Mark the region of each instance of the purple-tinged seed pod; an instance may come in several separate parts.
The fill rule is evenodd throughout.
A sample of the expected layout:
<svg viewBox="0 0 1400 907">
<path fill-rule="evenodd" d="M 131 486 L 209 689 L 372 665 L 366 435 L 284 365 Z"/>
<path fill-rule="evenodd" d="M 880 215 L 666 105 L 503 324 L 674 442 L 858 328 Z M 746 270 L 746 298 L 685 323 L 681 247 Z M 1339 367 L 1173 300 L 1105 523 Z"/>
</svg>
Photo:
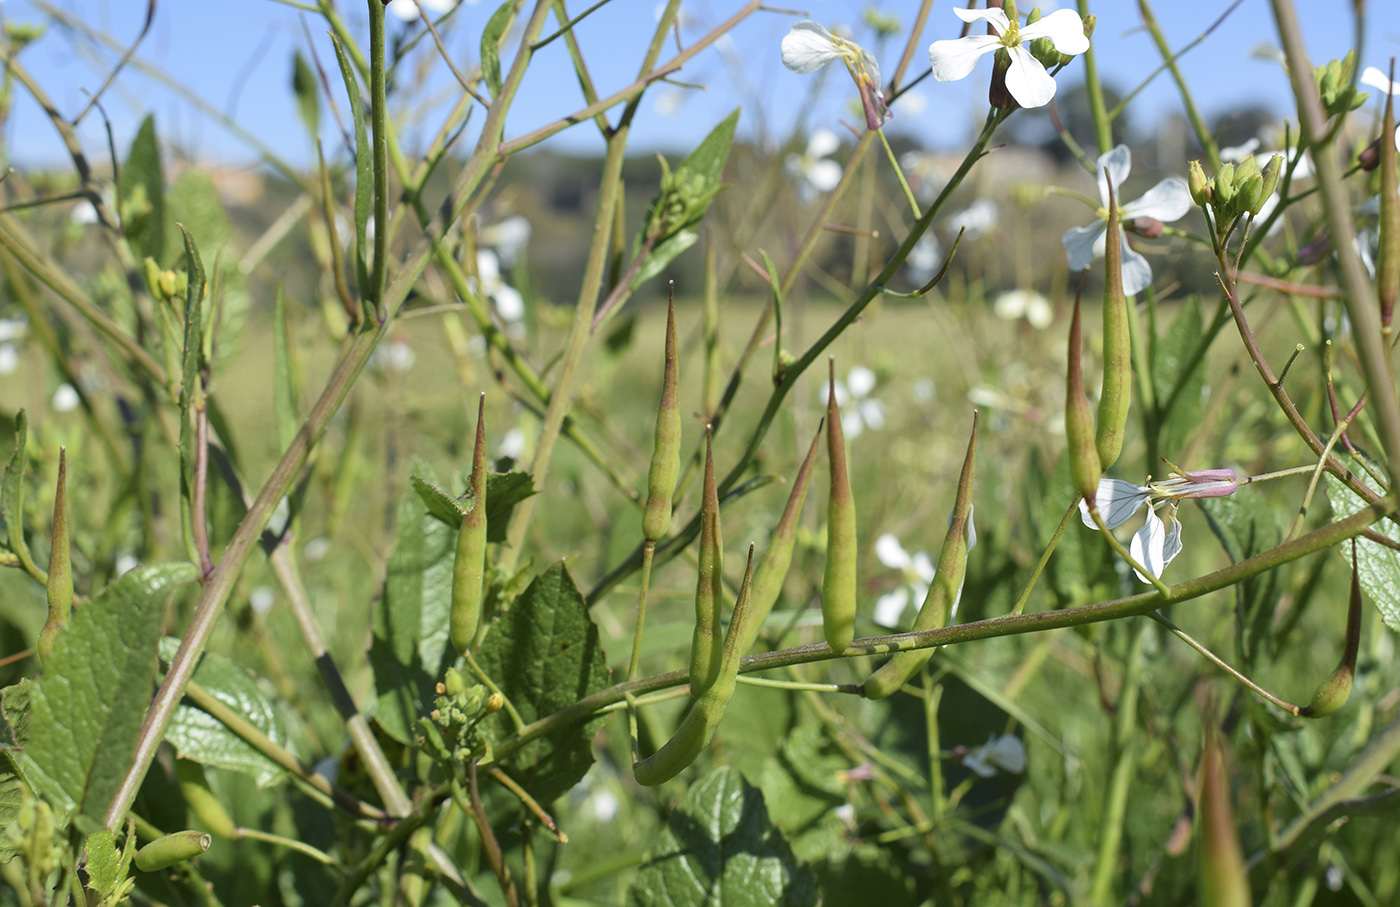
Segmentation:
<svg viewBox="0 0 1400 907">
<path fill-rule="evenodd" d="M 1080 300 L 1076 299 L 1070 330 L 1068 349 L 1068 370 L 1065 419 L 1071 472 L 1077 490 L 1092 511 L 1096 510 L 1096 492 L 1102 469 L 1094 437 L 1094 418 L 1084 391 L 1081 357 L 1082 353 Z"/>
<path fill-rule="evenodd" d="M 836 400 L 833 357 L 829 361 L 829 376 L 827 426 L 830 483 L 828 509 L 826 561 L 822 592 L 823 631 L 830 648 L 837 653 L 844 652 L 854 636 L 854 624 L 857 607 L 857 561 L 856 512 L 848 474 L 843 432 Z"/>
<path fill-rule="evenodd" d="M 1377 293 L 1380 304 L 1383 332 L 1388 336 L 1391 331 L 1391 323 L 1400 285 L 1400 190 L 1397 186 L 1397 153 L 1393 137 L 1396 132 L 1393 95 L 1387 94 L 1381 137 L 1380 158 L 1380 184 L 1379 247 L 1377 263 Z M 1394 69 L 1393 63 L 1389 74 L 1393 81 Z"/>
<path fill-rule="evenodd" d="M 668 531 L 672 518 L 672 499 L 680 469 L 681 417 L 678 395 L 678 359 L 673 292 L 669 305 L 665 342 L 665 360 L 662 395 L 659 404 L 654 440 L 654 448 L 648 476 L 648 494 L 643 515 L 643 535 L 646 540 L 655 543 Z"/>
<path fill-rule="evenodd" d="M 39 638 L 37 649 L 41 661 L 51 656 L 57 634 L 69 622 L 74 594 L 70 555 L 70 534 L 66 501 L 66 451 L 61 447 L 53 518 L 51 555 L 47 575 L 46 593 L 48 608 L 48 616 Z"/>
<path fill-rule="evenodd" d="M 689 680 L 692 698 L 698 697 L 713 685 L 719 674 L 722 649 L 719 638 L 722 601 L 722 537 L 711 441 L 711 427 L 706 426 L 706 459 L 704 468 L 699 559 L 696 598 L 696 623 L 693 633 L 689 671 Z"/>
<path fill-rule="evenodd" d="M 1105 171 L 1109 186 L 1109 212 L 1105 241 L 1105 284 L 1102 316 L 1103 328 L 1104 366 L 1095 442 L 1101 469 L 1106 470 L 1115 464 L 1121 453 L 1130 409 L 1132 371 L 1128 303 L 1124 291 L 1122 277 L 1122 245 L 1119 215 L 1110 175 Z"/>
</svg>

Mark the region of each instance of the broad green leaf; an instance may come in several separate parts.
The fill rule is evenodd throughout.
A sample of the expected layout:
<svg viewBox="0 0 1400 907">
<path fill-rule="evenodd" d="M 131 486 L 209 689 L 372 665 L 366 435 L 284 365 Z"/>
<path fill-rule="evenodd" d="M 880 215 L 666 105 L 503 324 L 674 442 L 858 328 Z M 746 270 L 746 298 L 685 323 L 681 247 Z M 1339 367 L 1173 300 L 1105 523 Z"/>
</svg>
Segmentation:
<svg viewBox="0 0 1400 907">
<path fill-rule="evenodd" d="M 407 744 L 415 735 L 414 721 L 431 711 L 435 685 L 450 655 L 448 641 L 456 531 L 432 517 L 417 492 L 404 494 L 399 506 L 395 544 L 387 565 L 383 597 L 375 614 L 370 656 L 377 692 L 376 720 L 393 738 Z M 414 461 L 413 471 L 435 484 L 436 476 L 426 462 Z"/>
<path fill-rule="evenodd" d="M 461 499 L 439 488 L 415 473 L 411 478 L 411 485 L 427 509 L 429 515 L 455 531 L 460 528 L 462 519 L 471 508 L 471 497 L 465 494 Z"/>
<path fill-rule="evenodd" d="M 54 655 L 46 662 L 43 676 L 26 684 L 30 686 L 29 739 L 15 761 L 24 780 L 59 813 L 79 812 L 99 820 L 128 769 L 150 698 L 155 671 L 161 616 L 167 596 L 177 586 L 194 580 L 198 572 L 192 564 L 170 564 L 133 569 L 83 605 L 56 639 Z"/>
<path fill-rule="evenodd" d="M 893 849 L 865 842 L 856 846 L 843 856 L 831 856 L 814 867 L 820 882 L 824 905 L 852 905 L 877 904 L 883 907 L 911 907 L 925 902 L 916 896 L 919 879 L 929 874 L 926 866 L 912 866 Z"/>
<path fill-rule="evenodd" d="M 1283 538 L 1276 519 L 1266 500 L 1257 494 L 1240 494 L 1200 502 L 1213 530 L 1233 564 L 1276 546 Z M 1252 666 L 1261 653 L 1260 648 L 1267 643 L 1278 595 L 1278 571 L 1269 570 L 1244 580 L 1234 587 L 1236 605 L 1235 624 L 1237 649 L 1244 668 Z"/>
<path fill-rule="evenodd" d="M 355 216 L 356 270 L 358 289 L 362 299 L 368 299 L 370 286 L 368 264 L 367 225 L 372 211 L 373 197 L 372 151 L 367 132 L 364 108 L 355 71 L 339 39 L 331 36 L 349 99 L 354 127 L 356 175 L 355 200 Z M 378 229 L 387 229 L 387 225 L 378 225 Z"/>
<path fill-rule="evenodd" d="M 319 134 L 319 101 L 316 77 L 308 64 L 299 52 L 294 52 L 292 86 L 297 101 L 298 112 L 313 141 Z"/>
<path fill-rule="evenodd" d="M 284 283 L 279 283 L 275 298 L 273 346 L 274 362 L 274 410 L 279 447 L 284 450 L 290 445 L 298 429 L 298 421 L 296 409 L 296 396 L 292 378 L 287 327 Z"/>
<path fill-rule="evenodd" d="M 1180 312 L 1162 337 L 1154 340 L 1152 347 L 1152 381 L 1162 426 L 1159 444 L 1163 453 L 1173 459 L 1200 429 L 1205 402 L 1205 347 L 1211 339 L 1203 334 L 1202 316 L 1198 296 L 1192 295 L 1181 307 Z M 1190 464 L 1182 464 L 1184 468 L 1191 468 Z"/>
<path fill-rule="evenodd" d="M 590 618 L 585 600 L 561 561 L 540 574 L 502 616 L 493 622 L 476 659 L 527 723 L 554 713 L 607 685 L 609 673 L 598 630 Z M 504 768 L 542 803 L 552 800 L 581 780 L 593 762 L 590 740 L 603 718 L 572 725 L 531 743 L 506 762 Z M 513 729 L 506 711 L 498 713 L 490 726 L 499 737 Z"/>
<path fill-rule="evenodd" d="M 21 409 L 16 415 L 15 432 L 15 447 L 5 470 L 3 481 L 0 485 L 0 516 L 4 517 L 9 549 L 23 561 L 30 561 L 31 557 L 23 533 L 24 516 L 23 511 L 25 486 L 22 481 L 26 462 L 27 432 L 27 421 L 25 410 Z"/>
<path fill-rule="evenodd" d="M 1390 629 L 1400 632 L 1400 552 L 1359 537 L 1356 544 L 1358 577 L 1364 591 L 1380 612 L 1383 620 Z M 1338 518 L 1345 518 L 1358 512 L 1366 506 L 1364 501 L 1348 489 L 1334 476 L 1326 474 L 1326 491 L 1331 506 Z M 1391 520 L 1382 520 L 1371 526 L 1374 530 L 1395 541 L 1400 542 L 1400 530 Z M 1356 474 L 1362 474 L 1359 465 L 1349 456 L 1343 459 Z M 1349 559 L 1350 546 L 1340 546 L 1338 550 Z"/>
<path fill-rule="evenodd" d="M 217 190 L 208 174 L 192 168 L 181 174 L 173 183 L 166 195 L 167 234 L 164 254 L 159 262 L 177 266 L 184 252 L 183 238 L 176 224 L 184 224 L 198 247 L 206 250 L 218 249 L 230 241 L 230 224 Z M 236 270 L 235 262 L 229 261 L 225 268 Z"/>
<path fill-rule="evenodd" d="M 480 48 L 483 76 L 493 100 L 499 95 L 503 85 L 501 72 L 500 47 L 513 20 L 519 0 L 506 0 L 493 14 L 487 23 L 482 33 Z"/>
<path fill-rule="evenodd" d="M 23 789 L 19 777 L 5 768 L 0 767 L 0 830 L 18 827 L 19 813 L 24 801 Z M 7 835 L 0 833 L 0 864 L 7 863 L 18 851 Z"/>
<path fill-rule="evenodd" d="M 175 180 L 166 197 L 167 245 L 164 261 L 178 263 L 184 253 L 183 238 L 175 224 L 184 224 L 200 250 L 217 250 L 215 262 L 209 272 L 203 328 L 206 363 L 217 372 L 227 366 L 237 352 L 250 304 L 246 277 L 238 266 L 236 256 L 229 252 L 230 224 L 214 184 L 207 174 L 191 169 Z"/>
<path fill-rule="evenodd" d="M 164 251 L 166 238 L 164 185 L 159 146 L 155 130 L 153 116 L 146 116 L 134 140 L 120 175 L 121 211 L 125 234 L 139 258 L 148 256 L 159 260 Z"/>
<path fill-rule="evenodd" d="M 796 859 L 781 832 L 770 820 L 763 796 L 733 767 L 721 766 L 693 785 L 669 818 L 656 846 L 650 851 L 630 891 L 628 901 L 641 907 L 750 907 L 777 905 L 801 907 L 819 902 L 813 872 Z"/>
<path fill-rule="evenodd" d="M 794 852 L 800 859 L 813 860 L 837 855 L 846 848 L 844 826 L 833 811 L 849 801 L 849 794 L 838 773 L 850 768 L 850 762 L 840 755 L 817 723 L 803 723 L 787 736 L 778 754 L 766 760 L 758 780 L 773 822 L 790 840 Z"/>
<path fill-rule="evenodd" d="M 88 836 L 84 846 L 86 861 L 85 866 L 88 877 L 87 887 L 104 897 L 112 894 L 124 879 L 121 872 L 121 853 L 117 846 L 115 833 L 103 830 Z"/>
<path fill-rule="evenodd" d="M 681 167 L 690 172 L 702 174 L 710 185 L 718 185 L 728 158 L 734 138 L 740 109 L 736 108 L 729 116 L 714 128 L 700 144 L 682 163 Z"/>
<path fill-rule="evenodd" d="M 646 259 L 632 282 L 631 287 L 634 291 L 648 280 L 662 272 L 674 259 L 698 241 L 698 233 L 689 229 L 682 229 L 656 245 Z"/>
<path fill-rule="evenodd" d="M 207 765 L 248 774 L 260 788 L 281 780 L 285 772 L 280 766 L 259 752 L 202 709 L 186 698 L 177 708 L 166 731 L 166 738 L 180 757 Z M 221 655 L 205 652 L 191 680 L 285 749 L 291 749 L 289 734 L 280 718 L 276 702 L 248 671 Z M 161 657 L 167 661 L 174 656 L 180 641 L 170 636 L 160 640 Z"/>
<path fill-rule="evenodd" d="M 26 680 L 0 690 L 0 736 L 0 752 L 22 750 L 29 740 L 28 726 L 30 715 L 30 693 L 33 686 Z"/>
<path fill-rule="evenodd" d="M 490 542 L 503 543 L 506 539 L 506 531 L 512 511 L 517 504 L 536 493 L 531 475 L 520 470 L 504 473 L 489 473 L 487 480 L 487 537 Z M 429 514 L 455 531 L 460 527 L 462 517 L 474 506 L 470 494 L 455 496 L 416 474 L 411 477 L 412 486 L 427 508 Z"/>
</svg>

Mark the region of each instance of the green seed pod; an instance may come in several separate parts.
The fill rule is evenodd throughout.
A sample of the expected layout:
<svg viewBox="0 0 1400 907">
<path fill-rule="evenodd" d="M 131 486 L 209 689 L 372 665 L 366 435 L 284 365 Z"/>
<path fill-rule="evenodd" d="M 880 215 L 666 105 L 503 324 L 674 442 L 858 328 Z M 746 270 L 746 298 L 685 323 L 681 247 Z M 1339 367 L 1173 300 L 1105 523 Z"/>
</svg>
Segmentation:
<svg viewBox="0 0 1400 907">
<path fill-rule="evenodd" d="M 480 397 L 473 460 L 473 467 L 470 482 L 473 499 L 472 508 L 463 516 L 458 538 L 453 574 L 453 588 L 450 618 L 450 638 L 453 648 L 460 654 L 472 645 L 479 628 L 483 605 L 487 535 L 486 486 L 487 470 L 486 459 L 483 393 Z"/>
<path fill-rule="evenodd" d="M 857 562 L 856 513 L 848 475 L 843 433 L 836 400 L 833 357 L 829 361 L 829 380 L 827 418 L 827 432 L 830 478 L 826 559 L 822 596 L 823 632 L 832 652 L 843 653 L 854 637 L 854 625 L 857 603 Z"/>
<path fill-rule="evenodd" d="M 210 834 L 194 831 L 182 831 L 162 837 L 145 845 L 136 852 L 133 862 L 138 869 L 144 872 L 155 872 L 203 854 L 209 849 L 212 840 Z"/>
<path fill-rule="evenodd" d="M 1200 817 L 1201 844 L 1199 849 L 1198 890 L 1201 907 L 1249 907 L 1252 903 L 1247 869 L 1237 834 L 1222 753 L 1213 724 L 1207 727 L 1205 745 L 1200 769 L 1198 813 Z"/>
<path fill-rule="evenodd" d="M 689 672 L 689 680 L 692 697 L 698 697 L 712 686 L 719 673 L 722 650 L 719 638 L 722 597 L 722 539 L 710 433 L 707 425 L 706 454 L 703 482 L 699 561 L 696 597 L 696 622 L 693 634 Z"/>
<path fill-rule="evenodd" d="M 675 287 L 672 283 L 672 298 L 669 304 L 665 343 L 665 361 L 662 393 L 658 409 L 653 452 L 648 479 L 648 494 L 643 517 L 643 533 L 646 541 L 656 542 L 668 531 L 672 517 L 672 499 L 680 468 L 681 418 L 678 394 L 678 359 L 673 292 Z"/>
<path fill-rule="evenodd" d="M 66 451 L 61 447 L 54 509 L 51 553 L 46 586 L 48 609 L 47 621 L 41 631 L 37 648 L 40 659 L 45 660 L 51 656 L 57 634 L 69 621 L 74 596 L 70 557 L 70 535 L 67 516 L 66 495 Z"/>
<path fill-rule="evenodd" d="M 1265 198 L 1263 194 L 1264 180 L 1262 174 L 1255 173 L 1238 185 L 1236 200 L 1237 211 L 1241 214 L 1247 213 L 1253 216 L 1257 215 Z"/>
<path fill-rule="evenodd" d="M 1110 178 L 1105 171 L 1110 187 L 1109 215 L 1105 243 L 1105 284 L 1102 315 L 1104 356 L 1105 360 L 1098 414 L 1096 446 L 1102 470 L 1107 470 L 1118 460 L 1122 450 L 1131 402 L 1132 367 L 1128 304 L 1123 288 L 1122 275 L 1122 249 L 1119 214 Z"/>
<path fill-rule="evenodd" d="M 1262 208 L 1263 202 L 1273 195 L 1277 188 L 1281 178 L 1284 159 L 1281 154 L 1274 154 L 1261 172 L 1263 183 L 1260 203 Z M 1258 213 L 1256 209 L 1255 213 L 1256 217 Z"/>
<path fill-rule="evenodd" d="M 798 522 L 810 483 L 821 436 L 820 427 L 799 470 L 783 514 L 773 532 L 754 579 L 750 603 L 750 617 L 747 631 L 739 643 L 741 652 L 747 652 L 752 645 L 780 594 L 790 567 L 797 534 Z"/>
<path fill-rule="evenodd" d="M 1076 299 L 1070 330 L 1068 350 L 1068 371 L 1065 420 L 1071 471 L 1076 489 L 1092 510 L 1096 509 L 1095 499 L 1101 471 L 1101 463 L 1094 439 L 1094 418 L 1084 392 L 1082 369 L 1080 302 Z"/>
<path fill-rule="evenodd" d="M 1210 182 L 1206 177 L 1200 162 L 1195 159 L 1189 163 L 1188 172 L 1188 187 L 1194 203 L 1198 206 L 1204 208 L 1210 204 L 1213 196 L 1213 192 Z"/>
<path fill-rule="evenodd" d="M 223 839 L 233 839 L 236 835 L 236 825 L 222 804 L 209 789 L 203 768 L 199 763 L 184 759 L 177 759 L 175 763 L 176 778 L 181 792 L 192 815 L 214 835 Z"/>
<path fill-rule="evenodd" d="M 1377 264 L 1377 292 L 1380 303 L 1383 329 L 1389 334 L 1394 309 L 1400 289 L 1400 191 L 1397 187 L 1397 153 L 1393 137 L 1396 133 L 1393 95 L 1387 95 L 1380 144 L 1380 181 L 1379 250 Z M 1393 66 L 1390 75 L 1394 76 Z"/>
<path fill-rule="evenodd" d="M 973 427 L 960 476 L 952 517 L 940 554 L 935 576 L 914 623 L 914 631 L 936 629 L 947 625 L 953 617 L 960 599 L 972 533 L 972 506 L 971 495 L 975 468 L 978 414 L 974 411 Z M 863 686 L 863 695 L 870 699 L 883 699 L 893 694 L 919 672 L 932 656 L 934 648 L 926 648 L 897 653 L 885 664 L 875 671 Z"/>
<path fill-rule="evenodd" d="M 634 775 L 639 784 L 651 787 L 669 780 L 691 764 L 710 743 L 736 687 L 740 664 L 744 649 L 742 640 L 749 637 L 753 622 L 750 599 L 754 546 L 750 544 L 747 567 L 724 643 L 718 676 L 705 692 L 693 701 L 681 724 L 671 738 L 653 755 L 634 765 Z"/>
<path fill-rule="evenodd" d="M 1332 714 L 1344 706 L 1348 700 L 1353 684 L 1359 650 L 1362 614 L 1362 596 L 1355 556 L 1355 541 L 1353 538 L 1353 567 L 1343 654 L 1336 669 L 1317 689 L 1309 705 L 1301 709 L 1299 714 L 1304 717 L 1321 718 Z"/>
</svg>

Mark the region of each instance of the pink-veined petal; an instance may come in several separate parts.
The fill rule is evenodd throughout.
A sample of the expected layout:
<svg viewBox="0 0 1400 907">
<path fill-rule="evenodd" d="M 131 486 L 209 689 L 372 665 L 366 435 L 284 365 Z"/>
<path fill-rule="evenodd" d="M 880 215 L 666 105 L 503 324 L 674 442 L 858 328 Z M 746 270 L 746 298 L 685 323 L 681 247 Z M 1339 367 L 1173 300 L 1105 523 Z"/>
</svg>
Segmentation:
<svg viewBox="0 0 1400 907">
<path fill-rule="evenodd" d="M 1165 564 L 1163 554 L 1166 533 L 1166 529 L 1163 522 L 1151 508 L 1148 508 L 1146 521 L 1141 529 L 1134 535 L 1130 544 L 1130 553 L 1133 559 L 1143 566 L 1155 577 L 1160 577 Z M 1152 581 L 1136 570 L 1134 571 L 1144 584 Z"/>
<path fill-rule="evenodd" d="M 831 191 L 839 183 L 844 172 L 843 167 L 836 162 L 828 159 L 822 159 L 815 162 L 802 173 L 814 189 L 823 193 Z"/>
<path fill-rule="evenodd" d="M 1067 256 L 1069 269 L 1073 271 L 1080 271 L 1089 267 L 1097 255 L 1102 253 L 1101 245 L 1106 231 L 1105 222 L 1099 221 L 1087 226 L 1070 228 L 1063 236 L 1062 243 Z"/>
<path fill-rule="evenodd" d="M 1068 9 L 1054 12 L 1034 23 L 1021 28 L 1018 35 L 1023 43 L 1042 37 L 1050 38 L 1057 50 L 1064 54 L 1073 55 L 1084 53 L 1090 46 L 1089 40 L 1084 34 L 1084 22 L 1077 13 Z"/>
<path fill-rule="evenodd" d="M 995 8 L 984 10 L 972 10 L 954 7 L 953 11 L 957 17 L 968 23 L 983 21 L 987 22 L 996 28 L 999 33 L 1004 34 L 1009 28 L 1009 20 L 1003 10 Z"/>
<path fill-rule="evenodd" d="M 830 32 L 818 23 L 804 19 L 795 24 L 781 42 L 782 62 L 789 69 L 800 74 L 811 73 L 841 55 Z"/>
<path fill-rule="evenodd" d="M 1121 271 L 1124 291 L 1125 295 L 1132 296 L 1141 293 L 1152 285 L 1152 273 L 1151 268 L 1146 258 L 1130 247 L 1125 233 L 1122 237 L 1122 267 Z"/>
<path fill-rule="evenodd" d="M 1045 106 L 1052 100 L 1056 92 L 1056 83 L 1039 61 L 1023 45 L 1010 48 L 1011 64 L 1005 75 L 1007 89 L 1021 107 L 1029 109 Z"/>
<path fill-rule="evenodd" d="M 1181 523 L 1176 517 L 1174 507 L 1166 522 L 1167 524 L 1166 534 L 1163 544 L 1163 567 L 1170 564 L 1173 559 L 1182 551 L 1181 532 Z"/>
<path fill-rule="evenodd" d="M 1109 191 L 1105 173 L 1111 178 L 1116 197 L 1131 171 L 1131 153 L 1126 145 L 1121 144 L 1097 158 L 1096 173 L 1101 203 L 1107 208 L 1109 201 Z"/>
<path fill-rule="evenodd" d="M 969 35 L 963 38 L 937 41 L 930 45 L 929 56 L 933 75 L 936 80 L 943 82 L 955 81 L 966 77 L 975 67 L 978 59 L 983 55 L 994 51 L 1001 46 L 1000 39 L 994 36 Z"/>
<path fill-rule="evenodd" d="M 1149 500 L 1149 492 L 1141 486 L 1121 479 L 1101 478 L 1095 495 L 1097 508 L 1105 523 L 1110 529 L 1115 528 L 1125 522 Z M 1086 502 L 1080 501 L 1081 520 L 1088 528 L 1097 528 L 1097 525 L 1089 513 Z"/>
<path fill-rule="evenodd" d="M 1165 222 L 1170 222 L 1180 219 L 1194 206 L 1185 179 L 1173 176 L 1163 180 L 1138 199 L 1130 203 L 1122 205 L 1120 209 L 1120 216 L 1125 219 L 1139 217 L 1146 217 Z"/>
</svg>

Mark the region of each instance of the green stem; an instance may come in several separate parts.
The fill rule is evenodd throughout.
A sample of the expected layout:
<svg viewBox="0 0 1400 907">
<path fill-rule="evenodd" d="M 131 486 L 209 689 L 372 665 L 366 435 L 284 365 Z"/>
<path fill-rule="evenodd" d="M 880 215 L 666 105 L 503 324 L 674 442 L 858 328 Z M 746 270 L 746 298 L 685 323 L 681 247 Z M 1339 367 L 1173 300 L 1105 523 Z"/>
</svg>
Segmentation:
<svg viewBox="0 0 1400 907">
<path fill-rule="evenodd" d="M 332 856 L 310 845 L 295 839 L 291 839 L 254 829 L 240 827 L 235 830 L 235 838 L 240 839 L 256 840 L 293 850 L 334 869 L 344 869 L 339 861 Z"/>
<path fill-rule="evenodd" d="M 1218 145 L 1196 106 L 1192 95 L 1176 62 L 1177 55 L 1173 54 L 1158 24 L 1147 0 L 1138 0 L 1139 7 L 1143 23 L 1158 49 L 1176 84 L 1188 118 L 1213 172 L 1218 171 L 1221 165 Z M 1306 75 L 1311 80 L 1311 69 Z M 1080 0 L 1081 6 L 1085 6 L 1085 0 Z"/>
<path fill-rule="evenodd" d="M 1158 577 L 1138 562 L 1114 535 L 1112 531 L 1106 524 L 1102 516 L 1096 508 L 1091 508 L 1090 513 L 1101 533 L 1119 556 L 1131 566 L 1140 577 L 1146 577 L 1162 596 L 1165 601 L 1171 601 L 1171 589 Z"/>
<path fill-rule="evenodd" d="M 332 902 L 333 907 L 343 907 L 349 903 L 353 895 L 386 860 L 407 841 L 410 836 L 437 812 L 435 798 L 430 798 L 379 840 L 368 856 L 351 870 L 337 892 Z"/>
<path fill-rule="evenodd" d="M 1143 644 L 1149 625 L 1143 622 L 1133 630 L 1122 688 L 1116 709 L 1114 740 L 1117 755 L 1110 778 L 1104 812 L 1100 822 L 1100 842 L 1090 892 L 1090 903 L 1105 906 L 1115 902 L 1112 896 L 1114 881 L 1120 871 L 1118 863 L 1124 822 L 1136 756 L 1136 713 L 1144 659 Z"/>
<path fill-rule="evenodd" d="M 385 5 L 379 0 L 367 0 L 370 38 L 370 85 L 372 126 L 375 235 L 370 294 L 380 320 L 386 320 L 386 311 L 383 305 L 383 295 L 388 267 L 387 252 L 389 235 L 388 196 L 389 196 L 386 124 L 387 119 L 385 65 Z"/>
<path fill-rule="evenodd" d="M 1100 81 L 1097 74 L 1096 51 L 1092 43 L 1083 55 L 1085 70 L 1085 84 L 1089 103 L 1094 122 L 1096 141 L 1100 156 L 1113 148 L 1110 120 L 1107 115 Z M 1081 18 L 1089 16 L 1089 0 L 1078 0 L 1078 10 Z"/>
<path fill-rule="evenodd" d="M 1014 616 L 1022 613 L 1029 597 L 1064 532 L 1074 515 L 1078 510 L 1078 498 L 1070 506 L 1046 546 L 1027 583 L 1013 608 L 1009 613 Z"/>
<path fill-rule="evenodd" d="M 1176 624 L 1159 612 L 1153 612 L 1148 615 L 1151 619 L 1165 627 L 1176 636 L 1204 657 L 1244 686 L 1262 698 L 1296 717 L 1300 714 L 1301 709 L 1266 690 L 1229 664 L 1204 645 L 1179 628 Z"/>
<path fill-rule="evenodd" d="M 896 157 L 893 152 L 882 129 L 876 131 L 889 160 L 895 174 L 913 213 L 916 219 L 922 216 L 913 193 L 908 184 Z"/>
</svg>

